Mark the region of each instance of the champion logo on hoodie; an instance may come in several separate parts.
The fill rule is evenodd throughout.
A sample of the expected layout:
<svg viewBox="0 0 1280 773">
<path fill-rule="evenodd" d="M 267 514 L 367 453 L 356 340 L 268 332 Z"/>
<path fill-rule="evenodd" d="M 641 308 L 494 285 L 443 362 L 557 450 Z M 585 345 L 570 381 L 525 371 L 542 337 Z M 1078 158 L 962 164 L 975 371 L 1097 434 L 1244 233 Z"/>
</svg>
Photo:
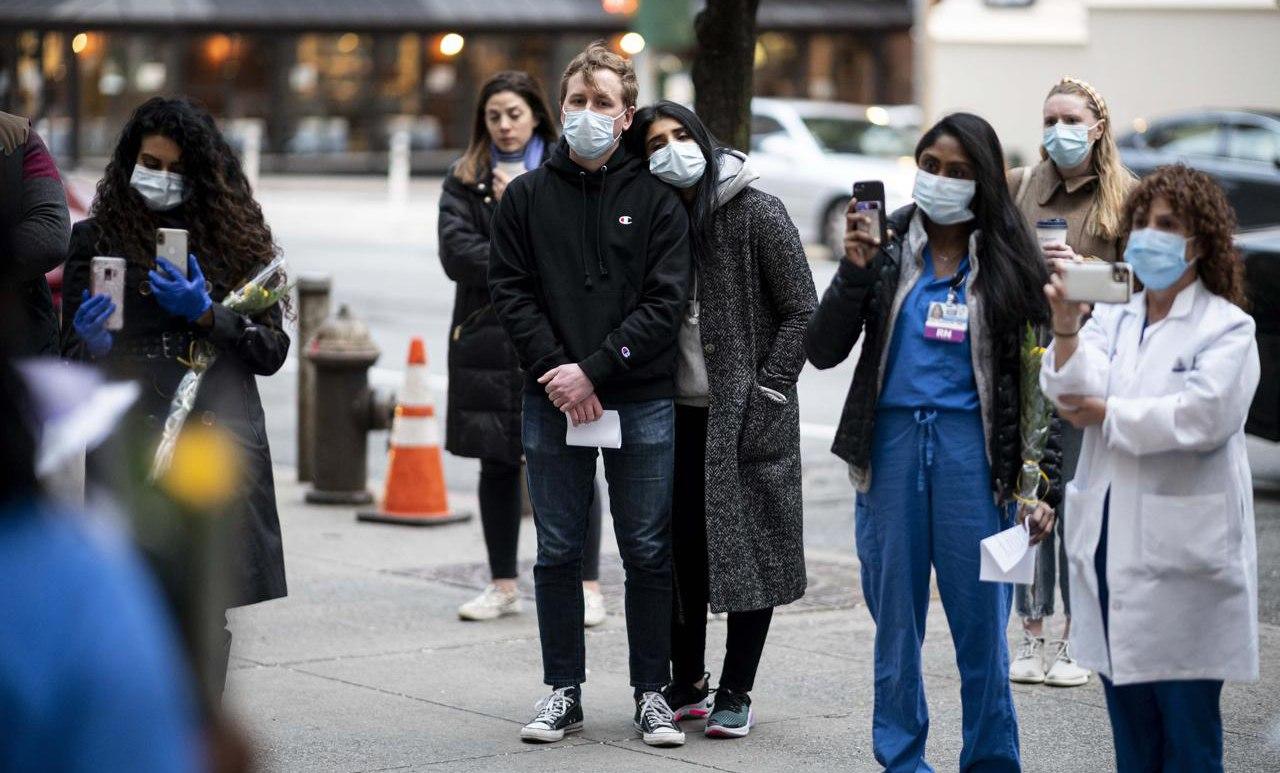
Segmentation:
<svg viewBox="0 0 1280 773">
<path fill-rule="evenodd" d="M 629 225 L 633 223 L 633 218 L 629 215 L 623 215 L 618 218 L 618 222 L 623 225 Z"/>
</svg>

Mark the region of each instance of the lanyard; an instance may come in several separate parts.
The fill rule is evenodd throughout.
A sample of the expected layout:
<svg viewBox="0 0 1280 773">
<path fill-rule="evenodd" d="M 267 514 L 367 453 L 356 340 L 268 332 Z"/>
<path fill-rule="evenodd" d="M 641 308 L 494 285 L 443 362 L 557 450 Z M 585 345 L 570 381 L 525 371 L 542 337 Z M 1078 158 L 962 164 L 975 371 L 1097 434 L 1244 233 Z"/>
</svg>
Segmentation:
<svg viewBox="0 0 1280 773">
<path fill-rule="evenodd" d="M 962 272 L 958 271 L 952 278 L 949 283 L 946 303 L 951 304 L 955 304 L 957 297 L 957 289 L 964 284 L 967 275 L 967 271 Z"/>
</svg>

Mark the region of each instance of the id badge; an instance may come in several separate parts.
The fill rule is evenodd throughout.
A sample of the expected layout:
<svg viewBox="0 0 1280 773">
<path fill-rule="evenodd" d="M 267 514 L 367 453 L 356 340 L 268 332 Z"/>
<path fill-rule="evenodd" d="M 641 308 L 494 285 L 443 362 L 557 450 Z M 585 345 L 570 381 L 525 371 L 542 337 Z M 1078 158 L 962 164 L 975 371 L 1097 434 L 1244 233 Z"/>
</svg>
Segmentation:
<svg viewBox="0 0 1280 773">
<path fill-rule="evenodd" d="M 951 343 L 963 343 L 966 337 L 968 324 L 968 308 L 966 304 L 935 301 L 930 303 L 925 324 L 924 335 L 926 339 L 941 341 Z"/>
</svg>

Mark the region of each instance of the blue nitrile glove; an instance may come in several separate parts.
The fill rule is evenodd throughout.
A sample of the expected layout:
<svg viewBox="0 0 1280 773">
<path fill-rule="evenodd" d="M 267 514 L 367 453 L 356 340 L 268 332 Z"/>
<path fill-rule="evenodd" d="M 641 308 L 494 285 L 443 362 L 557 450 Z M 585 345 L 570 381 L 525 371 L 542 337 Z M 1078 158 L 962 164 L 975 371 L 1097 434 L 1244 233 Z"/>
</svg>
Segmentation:
<svg viewBox="0 0 1280 773">
<path fill-rule="evenodd" d="M 77 334 L 86 345 L 89 353 L 95 358 L 105 356 L 113 346 L 113 336 L 104 326 L 116 307 L 107 294 L 98 294 L 91 297 L 86 289 L 82 293 L 82 301 L 73 319 L 73 326 Z"/>
<path fill-rule="evenodd" d="M 171 314 L 193 322 L 202 316 L 211 306 L 212 302 L 206 289 L 206 282 L 195 256 L 190 254 L 189 261 L 190 278 L 183 277 L 178 268 L 164 258 L 157 258 L 157 265 L 160 271 L 153 270 L 148 273 L 154 297 L 161 306 Z"/>
</svg>

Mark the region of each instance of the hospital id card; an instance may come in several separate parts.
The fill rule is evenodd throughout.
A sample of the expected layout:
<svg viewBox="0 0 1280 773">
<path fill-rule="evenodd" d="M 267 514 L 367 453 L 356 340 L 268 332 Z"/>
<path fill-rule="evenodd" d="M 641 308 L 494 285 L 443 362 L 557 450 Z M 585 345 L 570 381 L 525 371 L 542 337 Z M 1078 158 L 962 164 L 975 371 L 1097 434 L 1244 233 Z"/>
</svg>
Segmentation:
<svg viewBox="0 0 1280 773">
<path fill-rule="evenodd" d="M 969 309 L 966 304 L 936 301 L 930 303 L 925 325 L 924 335 L 926 339 L 954 343 L 962 343 L 965 339 L 967 333 Z"/>
</svg>

